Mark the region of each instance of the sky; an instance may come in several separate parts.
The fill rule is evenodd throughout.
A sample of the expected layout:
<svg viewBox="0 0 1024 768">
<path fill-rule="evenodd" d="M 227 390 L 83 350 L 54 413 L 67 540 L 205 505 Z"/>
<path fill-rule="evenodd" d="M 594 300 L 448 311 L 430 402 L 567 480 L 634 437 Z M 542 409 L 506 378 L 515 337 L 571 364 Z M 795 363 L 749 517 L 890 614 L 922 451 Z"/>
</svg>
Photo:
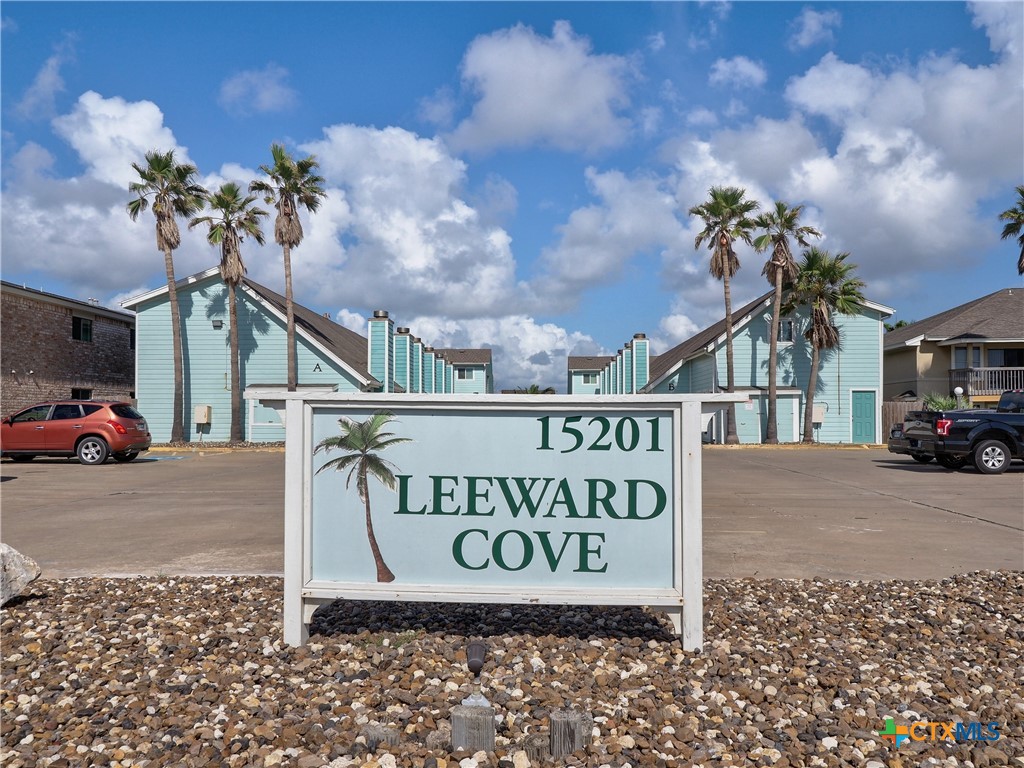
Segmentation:
<svg viewBox="0 0 1024 768">
<path fill-rule="evenodd" d="M 818 247 L 850 253 L 869 299 L 896 309 L 893 320 L 916 320 L 1005 287 L 1024 286 L 1015 269 L 1019 245 L 1000 238 L 999 213 L 1015 205 L 1015 186 L 1024 182 L 1024 2 L 661 2 L 655 3 L 349 2 L 6 2 L 2 4 L 0 270 L 4 280 L 109 306 L 167 283 L 149 213 L 133 223 L 126 212 L 133 166 L 150 150 L 174 150 L 177 159 L 195 164 L 205 188 L 257 179 L 275 141 L 297 156 L 316 155 L 328 194 L 319 212 L 302 214 L 305 238 L 292 255 L 296 301 L 364 334 L 366 317 L 379 308 L 434 347 L 492 347 L 498 389 L 539 384 L 565 390 L 567 355 L 612 354 L 640 331 L 660 354 L 724 315 L 722 285 L 708 275 L 708 250 L 693 247 L 702 223 L 687 214 L 716 185 L 740 186 L 765 209 L 778 200 L 804 207 L 802 221 L 824 233 Z M 247 240 L 242 253 L 251 278 L 283 293 L 283 265 L 268 217 L 266 246 Z M 174 267 L 179 278 L 216 266 L 220 255 L 200 229 L 184 228 Z M 766 257 L 741 244 L 734 307 L 770 289 L 760 271 Z"/>
</svg>

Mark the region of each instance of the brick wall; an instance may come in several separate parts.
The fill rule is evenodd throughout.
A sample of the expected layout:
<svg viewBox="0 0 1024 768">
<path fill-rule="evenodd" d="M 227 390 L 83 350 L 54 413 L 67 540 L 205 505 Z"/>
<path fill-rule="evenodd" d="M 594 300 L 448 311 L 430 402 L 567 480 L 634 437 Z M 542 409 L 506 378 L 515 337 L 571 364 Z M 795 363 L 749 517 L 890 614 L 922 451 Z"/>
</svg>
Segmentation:
<svg viewBox="0 0 1024 768">
<path fill-rule="evenodd" d="M 131 335 L 135 319 L 114 319 L 92 311 L 86 306 L 72 308 L 48 301 L 43 297 L 26 296 L 5 290 L 0 293 L 0 413 L 7 414 L 42 400 L 69 398 L 74 388 L 91 390 L 93 398 L 130 399 L 134 393 L 134 351 L 131 347 Z M 72 316 L 83 317 L 92 320 L 92 342 L 72 340 Z"/>
</svg>

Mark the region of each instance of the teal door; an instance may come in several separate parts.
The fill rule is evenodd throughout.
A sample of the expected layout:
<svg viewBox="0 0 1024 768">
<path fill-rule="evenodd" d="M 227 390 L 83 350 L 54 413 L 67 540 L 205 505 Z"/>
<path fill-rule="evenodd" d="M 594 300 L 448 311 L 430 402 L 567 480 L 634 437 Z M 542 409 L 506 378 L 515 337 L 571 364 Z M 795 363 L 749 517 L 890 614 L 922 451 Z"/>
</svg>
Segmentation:
<svg viewBox="0 0 1024 768">
<path fill-rule="evenodd" d="M 852 396 L 852 443 L 868 443 L 872 444 L 876 442 L 875 428 L 876 418 L 875 391 L 853 391 Z"/>
</svg>

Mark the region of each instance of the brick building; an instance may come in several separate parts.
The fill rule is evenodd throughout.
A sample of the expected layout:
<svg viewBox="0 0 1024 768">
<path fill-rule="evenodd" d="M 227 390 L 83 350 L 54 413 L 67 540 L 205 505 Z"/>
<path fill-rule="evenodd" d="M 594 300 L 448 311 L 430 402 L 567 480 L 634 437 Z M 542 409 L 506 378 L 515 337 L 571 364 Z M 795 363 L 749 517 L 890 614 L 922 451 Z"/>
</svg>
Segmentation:
<svg viewBox="0 0 1024 768">
<path fill-rule="evenodd" d="M 133 314 L 0 281 L 0 413 L 7 414 L 42 400 L 65 398 L 134 399 L 135 342 L 135 318 Z"/>
</svg>

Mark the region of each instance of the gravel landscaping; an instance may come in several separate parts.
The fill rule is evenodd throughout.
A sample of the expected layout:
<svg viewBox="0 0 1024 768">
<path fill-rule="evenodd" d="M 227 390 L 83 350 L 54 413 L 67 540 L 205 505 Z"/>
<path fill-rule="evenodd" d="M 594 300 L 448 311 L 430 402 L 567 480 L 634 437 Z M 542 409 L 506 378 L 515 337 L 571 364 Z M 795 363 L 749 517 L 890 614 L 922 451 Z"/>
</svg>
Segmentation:
<svg viewBox="0 0 1024 768">
<path fill-rule="evenodd" d="M 317 613 L 308 648 L 288 649 L 281 641 L 281 579 L 267 577 L 72 579 L 35 582 L 27 595 L 0 610 L 3 659 L 0 764 L 7 766 L 329 766 L 525 767 L 524 739 L 547 732 L 550 712 L 568 705 L 594 717 L 592 745 L 552 764 L 578 766 L 851 766 L 871 768 L 1024 766 L 1024 571 L 981 572 L 939 581 L 843 582 L 721 579 L 705 582 L 705 653 L 682 651 L 664 616 L 635 608 L 472 606 L 372 602 L 334 603 Z M 483 690 L 500 717 L 494 753 L 451 752 L 446 740 L 450 709 L 471 691 L 464 645 L 476 637 L 488 643 Z M 898 749 L 877 734 L 887 716 L 905 725 L 919 720 L 999 723 L 997 741 L 906 740 Z M 393 728 L 401 740 L 391 747 L 366 738 L 368 725 Z"/>
</svg>

